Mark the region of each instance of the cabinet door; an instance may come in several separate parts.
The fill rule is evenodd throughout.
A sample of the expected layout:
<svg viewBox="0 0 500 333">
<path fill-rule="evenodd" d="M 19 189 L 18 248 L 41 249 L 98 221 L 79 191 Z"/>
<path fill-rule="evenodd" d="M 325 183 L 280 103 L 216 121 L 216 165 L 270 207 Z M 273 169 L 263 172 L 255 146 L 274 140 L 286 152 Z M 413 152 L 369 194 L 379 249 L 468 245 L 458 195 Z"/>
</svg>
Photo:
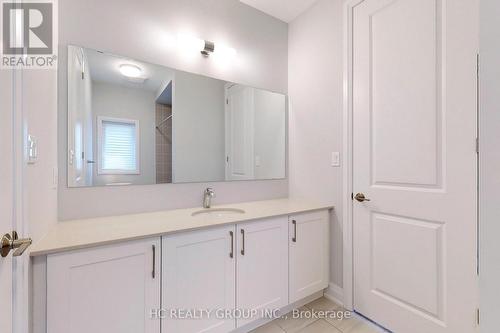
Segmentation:
<svg viewBox="0 0 500 333">
<path fill-rule="evenodd" d="M 289 262 L 290 302 L 292 303 L 328 287 L 329 265 L 328 257 L 329 249 L 329 211 L 320 211 L 295 215 L 290 217 L 289 230 L 289 237 L 290 251 Z"/>
<path fill-rule="evenodd" d="M 162 303 L 167 312 L 162 324 L 164 332 L 184 333 L 211 332 L 229 332 L 235 328 L 235 319 L 221 318 L 218 311 L 233 310 L 235 306 L 235 262 L 234 233 L 235 229 L 234 225 L 213 229 L 191 232 L 163 237 L 163 274 Z M 212 311 L 210 318 L 204 313 L 202 318 L 184 319 L 178 318 L 170 312 L 180 310 L 207 310 Z"/>
<path fill-rule="evenodd" d="M 237 242 L 238 246 L 237 271 L 237 308 L 241 310 L 257 310 L 258 316 L 247 319 L 238 319 L 236 324 L 240 327 L 259 318 L 263 311 L 279 309 L 288 304 L 288 246 L 287 237 L 288 233 L 287 216 L 242 224 L 237 225 Z"/>
<path fill-rule="evenodd" d="M 82 333 L 95 332 L 118 333 L 160 333 L 160 320 L 151 320 L 151 310 L 160 308 L 160 279 L 159 262 L 160 238 L 150 239 L 70 252 L 47 256 L 47 333 Z"/>
</svg>

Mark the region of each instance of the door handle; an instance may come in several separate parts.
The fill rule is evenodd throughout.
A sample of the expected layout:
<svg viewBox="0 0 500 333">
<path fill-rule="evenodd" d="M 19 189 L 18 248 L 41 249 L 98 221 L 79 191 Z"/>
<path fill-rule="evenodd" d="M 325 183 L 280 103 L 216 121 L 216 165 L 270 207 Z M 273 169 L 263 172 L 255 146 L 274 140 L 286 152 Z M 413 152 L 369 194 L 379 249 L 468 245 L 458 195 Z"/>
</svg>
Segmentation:
<svg viewBox="0 0 500 333">
<path fill-rule="evenodd" d="M 242 239 L 242 244 L 241 255 L 244 256 L 245 254 L 245 233 L 244 229 L 241 229 Z"/>
<path fill-rule="evenodd" d="M 4 234 L 0 241 L 1 245 L 1 257 L 5 257 L 9 254 L 11 250 L 15 250 L 13 256 L 18 257 L 16 256 L 21 256 L 32 243 L 32 238 L 19 239 L 17 232 L 13 230 L 12 234 Z"/>
<path fill-rule="evenodd" d="M 364 194 L 362 193 L 357 193 L 355 197 L 353 198 L 355 199 L 359 202 L 371 201 L 370 199 L 366 198 Z"/>
</svg>

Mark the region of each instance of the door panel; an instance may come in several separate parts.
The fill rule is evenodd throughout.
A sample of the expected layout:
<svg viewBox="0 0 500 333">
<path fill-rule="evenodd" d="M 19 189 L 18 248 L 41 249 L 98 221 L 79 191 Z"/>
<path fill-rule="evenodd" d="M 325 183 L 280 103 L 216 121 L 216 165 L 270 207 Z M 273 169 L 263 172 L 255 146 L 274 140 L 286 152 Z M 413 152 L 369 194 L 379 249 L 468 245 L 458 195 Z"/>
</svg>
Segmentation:
<svg viewBox="0 0 500 333">
<path fill-rule="evenodd" d="M 10 233 L 13 229 L 13 218 L 12 214 L 14 205 L 13 198 L 13 162 L 14 154 L 12 149 L 13 145 L 13 121 L 12 117 L 13 113 L 13 107 L 12 103 L 13 97 L 12 71 L 3 69 L 0 72 L 0 109 L 0 156 L 4 156 L 4 162 L 0 164 L 0 237 L 6 233 Z M 0 304 L 0 332 L 12 332 L 12 317 L 13 303 L 12 294 L 13 270 L 12 255 L 5 258 L 1 258 L 0 271 Z"/>
<path fill-rule="evenodd" d="M 237 319 L 237 326 L 240 327 L 259 318 L 263 311 L 279 309 L 288 304 L 288 274 L 287 270 L 288 248 L 287 237 L 288 233 L 287 222 L 287 216 L 243 224 L 238 224 L 237 229 L 238 240 L 237 273 L 237 308 L 243 310 L 258 310 L 258 317 L 250 319 Z"/>
<path fill-rule="evenodd" d="M 198 309 L 214 311 L 210 318 L 205 317 L 200 319 L 182 319 L 176 320 L 167 316 L 162 322 L 162 328 L 168 332 L 184 333 L 211 332 L 223 333 L 235 329 L 235 320 L 228 318 L 217 318 L 215 311 L 222 309 L 233 310 L 235 306 L 235 270 L 234 225 L 224 227 L 163 237 L 163 276 L 162 307 L 169 310 L 194 310 Z M 234 252 L 231 258 L 231 248 Z"/>
<path fill-rule="evenodd" d="M 424 187 L 438 187 L 440 178 L 442 129 L 441 125 L 442 113 L 441 89 L 443 89 L 441 76 L 442 66 L 442 37 L 439 32 L 438 3 L 434 0 L 415 1 L 409 0 L 377 0 L 367 22 L 370 35 L 365 37 L 370 51 L 367 59 L 370 63 L 367 68 L 371 77 L 371 84 L 367 89 L 368 97 L 371 101 L 371 118 L 368 124 L 371 133 L 372 179 L 372 185 Z M 367 2 L 366 7 L 373 6 Z M 359 21 L 360 30 L 363 23 Z"/>
<path fill-rule="evenodd" d="M 53 333 L 72 333 L 95 332 L 122 333 L 160 333 L 160 319 L 150 319 L 151 311 L 160 308 L 160 262 L 158 252 L 160 248 L 160 239 L 151 239 L 91 249 L 47 256 L 47 331 Z M 156 251 L 153 255 L 153 245 Z"/>
<path fill-rule="evenodd" d="M 227 163 L 226 176 L 227 180 L 248 180 L 254 178 L 254 89 L 238 85 L 234 85 L 226 89 L 227 100 L 226 109 L 226 149 Z"/>
<path fill-rule="evenodd" d="M 326 210 L 322 212 L 315 212 L 296 215 L 290 217 L 289 230 L 289 244 L 290 253 L 289 257 L 290 303 L 300 300 L 312 294 L 328 287 L 329 279 L 329 243 L 328 239 L 329 231 L 329 214 Z"/>
<path fill-rule="evenodd" d="M 365 0 L 353 8 L 353 190 L 365 194 L 371 201 L 353 201 L 354 269 L 355 278 L 354 306 L 357 311 L 395 332 L 415 333 L 454 332 L 475 332 L 474 319 L 477 303 L 476 250 L 476 97 L 477 1 L 417 0 Z"/>
</svg>

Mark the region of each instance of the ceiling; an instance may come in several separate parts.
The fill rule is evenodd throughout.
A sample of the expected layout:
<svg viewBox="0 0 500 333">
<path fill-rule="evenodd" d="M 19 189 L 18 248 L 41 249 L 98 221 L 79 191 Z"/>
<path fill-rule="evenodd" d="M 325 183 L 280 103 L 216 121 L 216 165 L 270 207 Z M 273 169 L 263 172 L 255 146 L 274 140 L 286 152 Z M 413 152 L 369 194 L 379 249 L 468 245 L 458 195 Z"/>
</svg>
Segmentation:
<svg viewBox="0 0 500 333">
<path fill-rule="evenodd" d="M 240 0 L 240 1 L 265 13 L 281 20 L 288 23 L 292 21 L 318 1 L 319 0 Z"/>
<path fill-rule="evenodd" d="M 85 54 L 87 59 L 91 77 L 93 82 L 102 82 L 126 87 L 134 89 L 149 90 L 147 91 L 158 92 L 160 88 L 165 87 L 173 78 L 174 74 L 174 70 L 166 67 L 145 63 L 104 53 L 90 49 L 84 49 Z M 137 82 L 127 79 L 121 74 L 119 69 L 121 64 L 132 64 L 141 68 L 145 80 Z"/>
</svg>

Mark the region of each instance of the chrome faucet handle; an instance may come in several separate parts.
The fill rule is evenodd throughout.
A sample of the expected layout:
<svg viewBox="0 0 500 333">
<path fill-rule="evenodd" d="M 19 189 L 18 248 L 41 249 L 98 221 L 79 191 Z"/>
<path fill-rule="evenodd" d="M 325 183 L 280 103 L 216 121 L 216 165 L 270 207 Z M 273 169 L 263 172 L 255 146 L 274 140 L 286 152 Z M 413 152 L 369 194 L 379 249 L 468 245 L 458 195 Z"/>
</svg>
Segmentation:
<svg viewBox="0 0 500 333">
<path fill-rule="evenodd" d="M 213 189 L 211 188 L 207 188 L 204 193 L 203 203 L 203 207 L 207 209 L 211 207 L 211 200 L 214 196 L 215 198 L 215 193 Z"/>
</svg>

